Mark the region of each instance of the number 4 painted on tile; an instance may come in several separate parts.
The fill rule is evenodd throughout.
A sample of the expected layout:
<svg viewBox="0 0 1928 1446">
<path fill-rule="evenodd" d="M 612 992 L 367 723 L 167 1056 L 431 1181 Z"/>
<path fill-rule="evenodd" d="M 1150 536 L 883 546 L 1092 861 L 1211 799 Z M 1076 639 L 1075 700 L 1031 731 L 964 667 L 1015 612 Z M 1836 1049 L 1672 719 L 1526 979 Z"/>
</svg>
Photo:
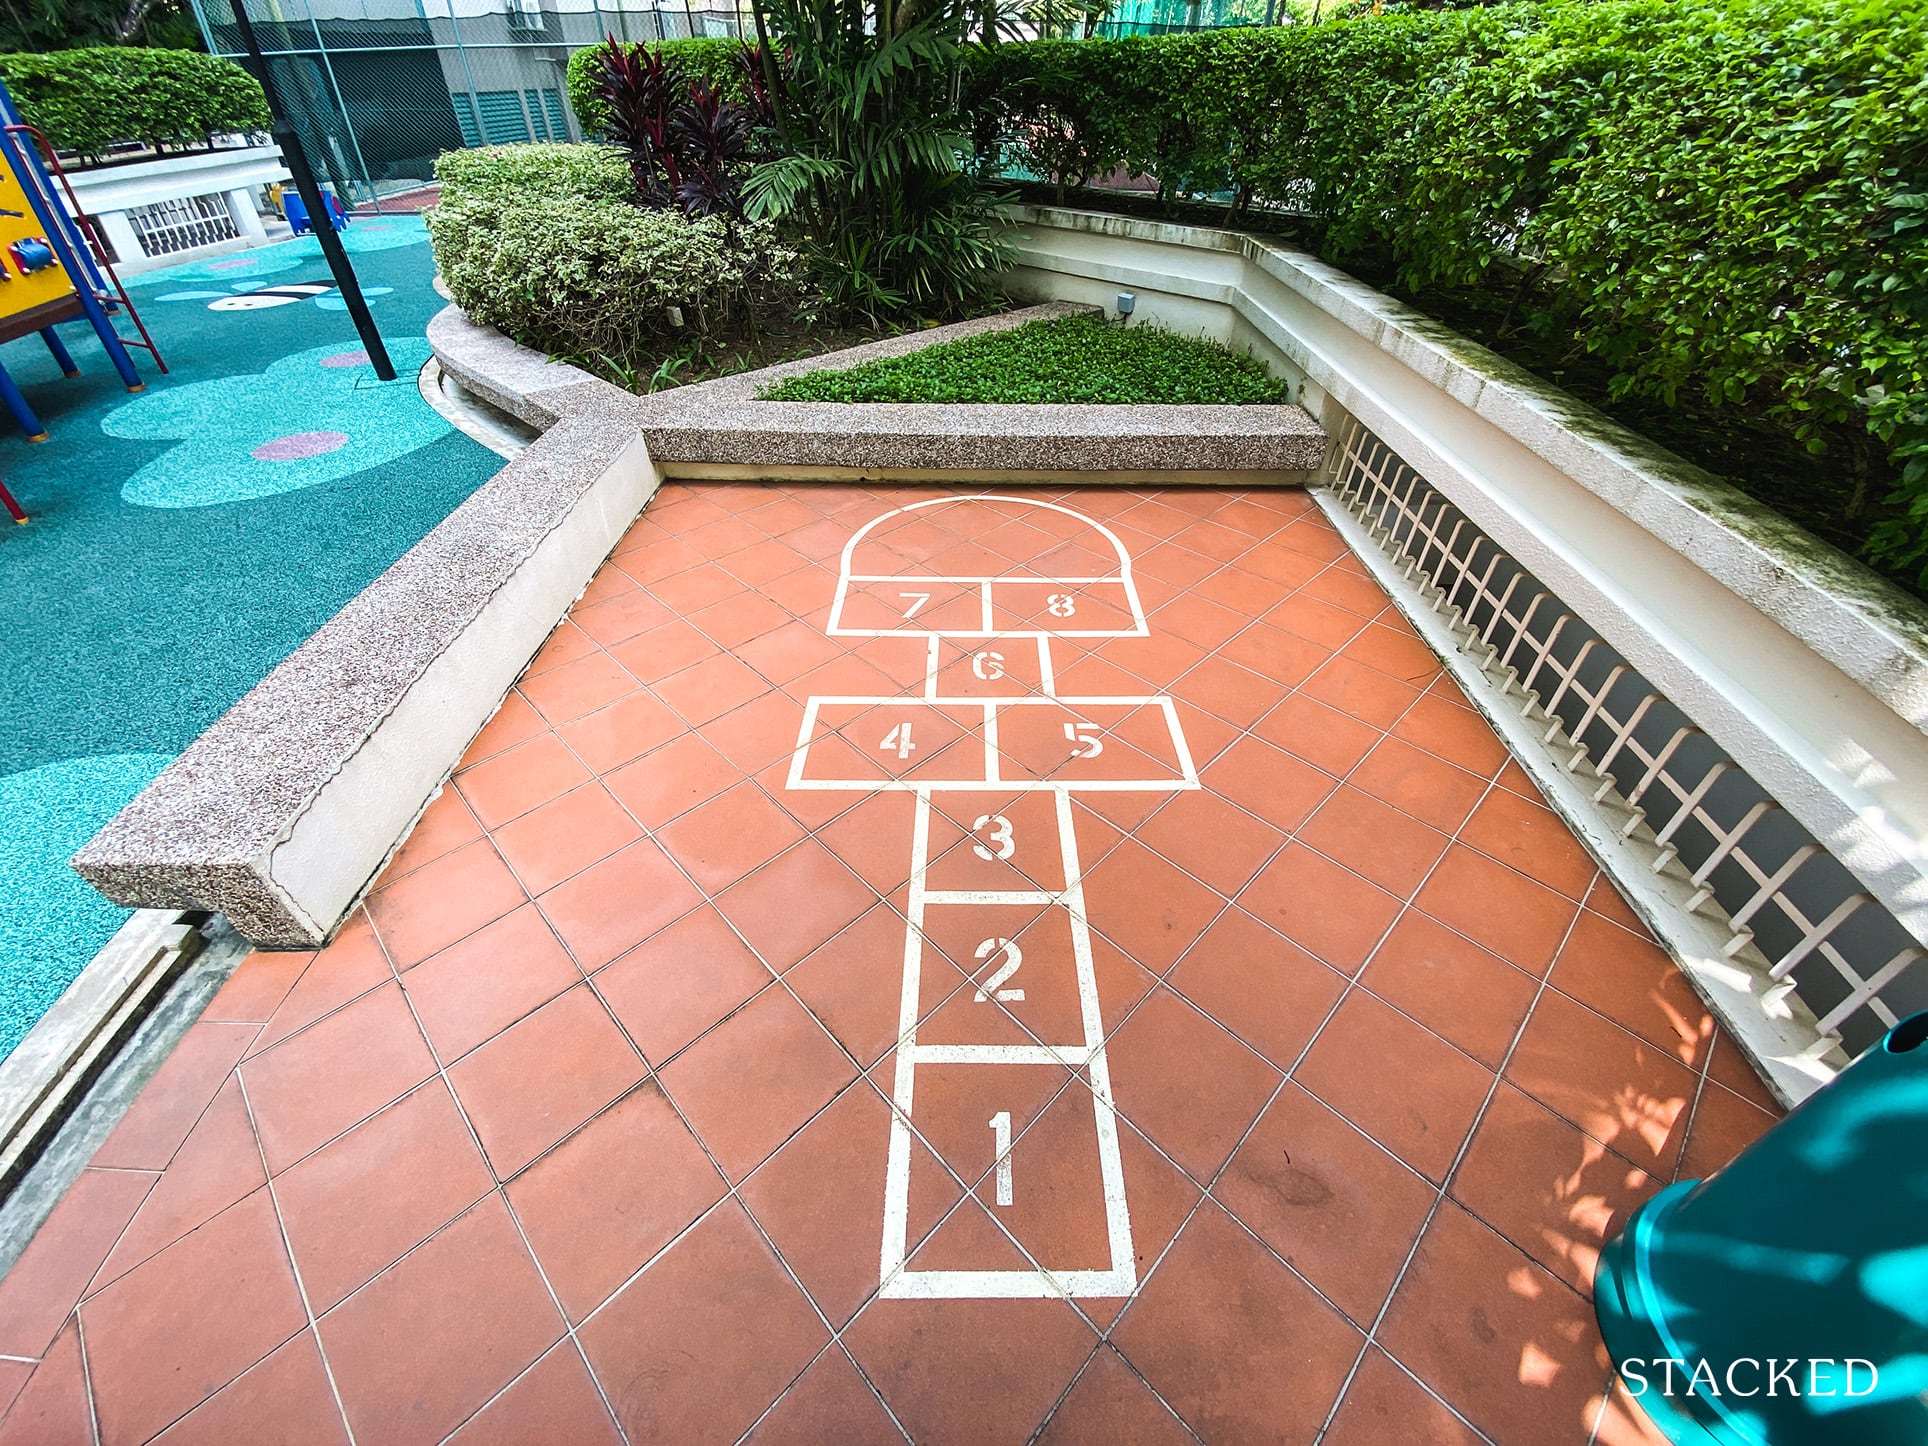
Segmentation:
<svg viewBox="0 0 1928 1446">
<path fill-rule="evenodd" d="M 912 723 L 906 722 L 893 727 L 879 743 L 880 750 L 887 752 L 894 750 L 898 759 L 907 760 L 911 753 L 917 746 L 912 740 Z"/>
</svg>

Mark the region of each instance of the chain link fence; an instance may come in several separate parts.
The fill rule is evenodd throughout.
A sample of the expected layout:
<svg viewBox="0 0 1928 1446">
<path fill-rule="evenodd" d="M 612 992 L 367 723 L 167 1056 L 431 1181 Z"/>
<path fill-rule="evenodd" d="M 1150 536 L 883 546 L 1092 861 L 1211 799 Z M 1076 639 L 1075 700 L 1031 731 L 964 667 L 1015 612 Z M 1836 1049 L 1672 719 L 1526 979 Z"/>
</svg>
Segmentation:
<svg viewBox="0 0 1928 1446">
<path fill-rule="evenodd" d="M 570 54 L 611 34 L 629 41 L 754 34 L 748 11 L 616 0 L 190 0 L 211 52 L 235 59 L 244 55 L 231 5 L 244 2 L 290 119 L 301 136 L 319 178 L 356 207 L 418 210 L 440 153 L 472 145 L 581 139 L 581 128 L 568 102 L 563 71 Z"/>
</svg>

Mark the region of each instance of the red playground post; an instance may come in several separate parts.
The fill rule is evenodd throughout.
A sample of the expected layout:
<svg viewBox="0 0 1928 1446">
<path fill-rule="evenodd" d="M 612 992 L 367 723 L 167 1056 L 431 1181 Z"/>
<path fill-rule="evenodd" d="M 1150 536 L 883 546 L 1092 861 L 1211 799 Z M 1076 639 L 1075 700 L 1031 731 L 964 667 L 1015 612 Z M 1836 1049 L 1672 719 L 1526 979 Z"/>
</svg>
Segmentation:
<svg viewBox="0 0 1928 1446">
<path fill-rule="evenodd" d="M 30 519 L 4 484 L 0 481 L 0 503 L 11 516 L 15 523 L 24 525 Z"/>
</svg>

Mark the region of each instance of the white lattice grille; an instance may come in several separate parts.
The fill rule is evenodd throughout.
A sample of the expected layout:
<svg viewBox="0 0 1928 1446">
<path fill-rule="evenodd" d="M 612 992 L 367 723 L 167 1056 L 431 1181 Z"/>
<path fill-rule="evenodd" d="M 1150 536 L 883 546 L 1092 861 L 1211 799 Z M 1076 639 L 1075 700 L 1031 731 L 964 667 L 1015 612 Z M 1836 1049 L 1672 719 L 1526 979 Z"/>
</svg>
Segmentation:
<svg viewBox="0 0 1928 1446">
<path fill-rule="evenodd" d="M 127 214 L 129 222 L 147 255 L 164 255 L 239 238 L 240 234 L 223 196 L 216 194 L 172 199 L 130 210 Z"/>
<path fill-rule="evenodd" d="M 1858 1054 L 1903 1016 L 1928 1005 L 1928 973 L 1923 951 L 1889 911 L 1716 744 L 1554 594 L 1367 429 L 1353 421 L 1337 471 L 1334 493 L 1434 612 L 1449 624 L 1461 648 L 1531 725 L 1562 768 L 1581 781 L 1620 839 L 1638 845 L 1621 864 L 1673 875 L 1687 884 L 1684 908 L 1724 925 L 1729 959 L 1767 972 L 1780 992 L 1792 991 L 1817 1019 L 1820 1033 Z"/>
</svg>

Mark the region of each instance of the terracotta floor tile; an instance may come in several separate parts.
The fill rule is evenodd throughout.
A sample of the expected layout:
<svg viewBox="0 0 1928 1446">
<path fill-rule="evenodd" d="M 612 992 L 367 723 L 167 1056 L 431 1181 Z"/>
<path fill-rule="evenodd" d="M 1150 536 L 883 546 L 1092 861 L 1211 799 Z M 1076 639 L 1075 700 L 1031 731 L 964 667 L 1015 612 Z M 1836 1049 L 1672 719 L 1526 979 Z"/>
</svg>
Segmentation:
<svg viewBox="0 0 1928 1446">
<path fill-rule="evenodd" d="M 1137 831 L 1134 837 L 1229 898 L 1237 895 L 1285 842 L 1286 834 L 1212 793 L 1181 794 Z"/>
<path fill-rule="evenodd" d="M 546 731 L 546 724 L 519 692 L 512 692 L 505 696 L 494 714 L 478 733 L 464 754 L 457 769 L 465 769 L 529 740 Z"/>
<path fill-rule="evenodd" d="M 543 892 L 641 837 L 641 829 L 600 784 L 590 783 L 569 792 L 494 830 L 492 838 L 499 852 L 531 895 Z"/>
<path fill-rule="evenodd" d="M 355 1439 L 407 1445 L 440 1441 L 564 1335 L 562 1321 L 501 1199 L 493 1194 L 319 1321 L 320 1336 Z"/>
<path fill-rule="evenodd" d="M 596 643 L 566 618 L 554 628 L 525 671 L 527 676 L 534 677 L 594 652 Z"/>
<path fill-rule="evenodd" d="M 444 1063 L 456 1060 L 583 978 L 535 907 L 526 905 L 404 973 L 402 985 L 432 1046 Z"/>
<path fill-rule="evenodd" d="M 831 1038 L 787 991 L 773 986 L 670 1063 L 660 1074 L 664 1087 L 731 1178 L 740 1181 L 857 1075 L 856 1069 Z"/>
<path fill-rule="evenodd" d="M 276 1443 L 280 1446 L 347 1446 L 348 1434 L 326 1373 L 313 1331 L 305 1329 L 156 1438 L 158 1446 L 232 1446 L 236 1442 Z"/>
<path fill-rule="evenodd" d="M 545 732 L 479 763 L 464 768 L 455 775 L 455 785 L 485 828 L 494 828 L 587 781 L 590 774 L 557 736 Z"/>
<path fill-rule="evenodd" d="M 571 1320 L 580 1321 L 724 1194 L 728 1186 L 653 1081 L 647 1081 L 540 1160 L 508 1187 L 509 1200 L 547 1277 Z"/>
<path fill-rule="evenodd" d="M 907 885 L 911 869 L 909 842 L 913 827 L 916 799 L 907 792 L 870 794 L 818 831 L 818 839 L 880 896 L 889 897 Z M 947 819 L 941 794 L 931 820 L 934 834 Z M 941 868 L 946 852 L 935 836 L 931 845 L 931 863 Z M 973 811 L 960 828 L 983 814 Z M 784 801 L 794 800 L 799 795 L 787 794 Z M 978 807 L 976 799 L 969 807 Z"/>
<path fill-rule="evenodd" d="M 522 1446 L 545 1440 L 576 1446 L 620 1446 L 621 1437 L 576 1344 L 564 1340 L 474 1416 L 449 1439 L 449 1446 Z"/>
<path fill-rule="evenodd" d="M 649 584 L 650 591 L 681 615 L 686 616 L 730 598 L 747 595 L 744 585 L 719 565 L 713 552 L 701 563 Z"/>
<path fill-rule="evenodd" d="M 1668 954 L 1643 931 L 1637 934 L 1583 910 L 1561 948 L 1547 981 L 1555 988 L 1588 1005 L 1692 1067 L 1706 1058 L 1716 1026 L 1702 1001 Z"/>
<path fill-rule="evenodd" d="M 1586 1440 L 1609 1369 L 1588 1302 L 1454 1204 L 1445 1201 L 1436 1213 L 1393 1300 L 1378 1341 L 1498 1446 L 1537 1446 Z"/>
<path fill-rule="evenodd" d="M 584 634 L 603 647 L 620 643 L 670 621 L 673 615 L 670 609 L 633 582 L 628 591 L 592 603 L 587 595 L 572 613 L 571 620 Z M 617 569 L 605 569 L 598 578 L 616 577 L 631 581 Z"/>
<path fill-rule="evenodd" d="M 773 690 L 711 722 L 702 730 L 707 741 L 746 774 L 754 774 L 777 762 L 787 765 L 795 748 L 801 711 L 787 695 Z"/>
<path fill-rule="evenodd" d="M 906 922 L 888 903 L 878 903 L 849 928 L 827 942 L 784 975 L 785 982 L 853 1058 L 866 1070 L 894 1045 L 898 1037 Z"/>
<path fill-rule="evenodd" d="M 328 1310 L 492 1189 L 494 1182 L 445 1084 L 435 1079 L 300 1162 L 278 1179 L 276 1191 L 283 1224 L 312 1307 L 318 1314 Z"/>
<path fill-rule="evenodd" d="M 1585 899 L 1586 907 L 1626 928 L 1639 932 L 1646 930 L 1646 925 L 1622 896 L 1610 878 L 1602 871 L 1590 888 Z"/>
<path fill-rule="evenodd" d="M 144 1201 L 102 1267 L 91 1288 L 97 1290 L 267 1183 L 259 1151 L 238 1081 L 230 1076 Z"/>
<path fill-rule="evenodd" d="M 1325 567 L 1301 588 L 1304 593 L 1370 619 L 1384 612 L 1389 605 L 1386 595 L 1376 582 L 1351 570 L 1338 567 Z M 1299 531 L 1294 527 L 1287 535 Z M 1303 540 L 1294 536 L 1294 542 Z"/>
<path fill-rule="evenodd" d="M 1253 727 L 1254 734 L 1336 778 L 1343 778 L 1384 736 L 1374 727 L 1304 695 L 1295 693 L 1288 696 Z"/>
<path fill-rule="evenodd" d="M 78 1331 L 71 1325 L 58 1336 L 43 1362 L 32 1370 L 0 1426 L 0 1446 L 96 1446 L 93 1416 L 90 1407 Z"/>
<path fill-rule="evenodd" d="M 483 840 L 454 851 L 370 895 L 366 909 L 395 969 L 406 969 L 520 906 L 527 895 L 489 841 Z"/>
<path fill-rule="evenodd" d="M 1230 747 L 1200 773 L 1201 779 L 1207 789 L 1230 799 L 1275 828 L 1290 831 L 1298 828 L 1337 787 L 1337 780 L 1257 738 L 1248 736 Z"/>
<path fill-rule="evenodd" d="M 641 1079 L 646 1068 L 595 995 L 583 984 L 556 998 L 449 1068 L 448 1075 L 498 1178 L 506 1179 Z"/>
<path fill-rule="evenodd" d="M 769 681 L 780 686 L 841 656 L 844 650 L 840 643 L 828 637 L 819 629 L 797 620 L 791 619 L 735 649 L 736 656 Z"/>
<path fill-rule="evenodd" d="M 312 959 L 268 1021 L 248 1045 L 245 1057 L 256 1055 L 372 989 L 395 978 L 394 971 L 365 909 L 357 909 L 349 916 L 331 942 Z"/>
<path fill-rule="evenodd" d="M 1502 1085 L 1486 1112 L 1451 1186 L 1451 1197 L 1576 1290 L 1589 1295 L 1600 1248 L 1620 1229 L 1633 1209 L 1662 1185 L 1509 1085 Z"/>
<path fill-rule="evenodd" d="M 611 791 L 646 828 L 657 829 L 736 784 L 744 775 L 698 735 L 690 732 L 610 774 L 604 781 Z"/>
<path fill-rule="evenodd" d="M 579 1337 L 630 1441 L 732 1441 L 758 1420 L 770 1403 L 799 1377 L 830 1335 L 738 1206 L 727 1202 L 707 1216 L 582 1328 Z"/>
<path fill-rule="evenodd" d="M 745 781 L 677 819 L 656 833 L 659 842 L 706 892 L 715 895 L 803 838 L 803 830 L 754 783 Z"/>
<path fill-rule="evenodd" d="M 98 1150 L 90 1163 L 100 1168 L 158 1170 L 166 1166 L 227 1079 L 259 1029 L 251 1024 L 197 1023 L 189 1028 Z"/>
<path fill-rule="evenodd" d="M 541 895 L 536 902 L 580 967 L 591 973 L 651 936 L 701 903 L 702 895 L 654 840 L 642 839 Z"/>
<path fill-rule="evenodd" d="M 615 1016 L 651 1063 L 659 1065 L 770 983 L 772 975 L 713 909 L 705 905 L 667 928 L 598 973 L 595 982 Z"/>
<path fill-rule="evenodd" d="M 868 1082 L 860 1081 L 846 1089 L 740 1186 L 740 1197 L 832 1325 L 841 1329 L 878 1289 L 884 1201 L 884 1172 L 890 1134 L 890 1106 Z M 907 1226 L 907 1239 L 914 1250 L 963 1193 L 921 1143 L 913 1140 L 916 1178 L 924 1188 L 914 1199 L 915 1211 Z"/>
<path fill-rule="evenodd" d="M 724 647 L 734 651 L 794 620 L 787 610 L 754 593 L 745 592 L 687 615 L 691 623 Z"/>
<path fill-rule="evenodd" d="M 828 1441 L 842 1446 L 900 1446 L 904 1439 L 879 1400 L 839 1346 L 827 1348 L 745 1439 L 749 1446 L 819 1446 Z"/>
<path fill-rule="evenodd" d="M 382 875 L 383 882 L 396 878 L 481 837 L 482 828 L 456 789 L 444 785 L 424 810 Z"/>
<path fill-rule="evenodd" d="M 1098 1341 L 1091 1329 L 1063 1300 L 881 1300 L 873 1302 L 843 1336 L 844 1344 L 918 1446 L 1028 1439 L 1083 1365 Z"/>
<path fill-rule="evenodd" d="M 1696 1077 L 1667 1052 L 1655 1048 L 1598 1014 L 1549 990 L 1536 1006 L 1504 1075 L 1509 1081 L 1649 1173 L 1663 1179 L 1669 1178 L 1686 1132 L 1688 1112 L 1696 1090 Z"/>
<path fill-rule="evenodd" d="M 1276 1088 L 1281 1074 L 1225 1031 L 1162 987 L 1115 1034 L 1107 1046 L 1117 1109 L 1200 1183 L 1209 1183 Z"/>
<path fill-rule="evenodd" d="M 1730 1035 L 1716 1027 L 1708 1070 L 1708 1079 L 1724 1086 L 1752 1104 L 1777 1116 L 1783 1112 L 1782 1107 L 1744 1056 Z"/>
<path fill-rule="evenodd" d="M 1353 659 L 1347 654 L 1339 654 L 1321 668 L 1303 685 L 1303 691 L 1315 699 L 1382 729 L 1390 729 L 1419 696 L 1421 689 Z"/>
<path fill-rule="evenodd" d="M 306 1318 L 267 1190 L 257 1191 L 88 1300 L 81 1317 L 103 1446 L 143 1441 L 214 1393 L 304 1327 Z"/>
<path fill-rule="evenodd" d="M 1440 659 L 1409 628 L 1389 626 L 1382 621 L 1370 624 L 1355 635 L 1342 649 L 1345 656 L 1379 670 L 1394 678 L 1423 687 L 1440 671 Z"/>
<path fill-rule="evenodd" d="M 1363 991 L 1354 991 L 1341 1005 L 1295 1073 L 1295 1079 L 1428 1178 L 1443 1181 L 1493 1084 L 1493 1073 Z"/>
<path fill-rule="evenodd" d="M 150 1173 L 120 1170 L 83 1169 L 0 1283 L 0 1353 L 37 1359 L 45 1353 L 156 1180 Z"/>
<path fill-rule="evenodd" d="M 1760 1109 L 1720 1086 L 1710 1084 L 1703 1089 L 1694 1110 L 1678 1165 L 1679 1179 L 1700 1179 L 1720 1170 L 1775 1123 L 1777 1116 Z"/>
<path fill-rule="evenodd" d="M 685 731 L 682 721 L 669 708 L 649 692 L 640 689 L 559 727 L 556 734 L 587 766 L 601 776 L 675 738 Z"/>
<path fill-rule="evenodd" d="M 1187 1446 L 1196 1439 L 1132 1368 L 1111 1347 L 1102 1345 L 1085 1368 L 1039 1438 L 1040 1446 L 1068 1446 L 1095 1441 L 1130 1443 L 1134 1446 Z"/>
<path fill-rule="evenodd" d="M 1458 829 L 1487 789 L 1486 781 L 1397 737 L 1388 737 L 1375 746 L 1347 778 L 1349 783 L 1443 832 L 1452 833 Z"/>
<path fill-rule="evenodd" d="M 553 727 L 581 717 L 635 692 L 639 684 L 611 655 L 599 649 L 538 675 L 524 678 L 518 687 L 538 713 Z"/>
<path fill-rule="evenodd" d="M 4 1417 L 24 1388 L 39 1362 L 21 1358 L 0 1358 L 0 1420 Z"/>
<path fill-rule="evenodd" d="M 1236 907 L 1219 916 L 1167 977 L 1168 983 L 1281 1069 L 1290 1068 L 1346 988 L 1345 978 Z"/>
<path fill-rule="evenodd" d="M 311 952 L 255 950 L 247 955 L 235 969 L 202 1014 L 200 1022 L 242 1022 L 265 1023 L 279 1006 L 314 956 Z"/>
<path fill-rule="evenodd" d="M 1437 1196 L 1433 1186 L 1298 1086 L 1289 1083 L 1263 1113 L 1213 1189 L 1212 1195 L 1363 1328 L 1371 1325 L 1388 1294 Z"/>
<path fill-rule="evenodd" d="M 1356 975 L 1401 909 L 1399 899 L 1303 845 L 1292 843 L 1269 864 L 1238 899 L 1241 906 L 1337 970 Z"/>
<path fill-rule="evenodd" d="M 1579 911 L 1575 902 L 1461 844 L 1449 849 L 1413 902 L 1426 913 L 1495 952 L 1510 963 L 1539 977 L 1544 975 Z"/>
<path fill-rule="evenodd" d="M 856 920 L 876 902 L 876 895 L 817 841 L 805 840 L 770 861 L 716 898 L 716 905 L 771 968 L 781 973 Z"/>
<path fill-rule="evenodd" d="M 806 559 L 793 549 L 765 535 L 762 540 L 724 557 L 721 562 L 727 572 L 753 588 L 786 576 L 805 565 Z"/>
<path fill-rule="evenodd" d="M 1246 728 L 1255 723 L 1277 704 L 1283 692 L 1281 684 L 1219 654 L 1207 658 L 1178 681 L 1176 687 L 1187 699 L 1237 727 Z"/>
<path fill-rule="evenodd" d="M 1393 727 L 1392 735 L 1482 778 L 1493 778 L 1509 758 L 1506 747 L 1483 717 L 1465 704 L 1440 695 L 1435 685 Z"/>
<path fill-rule="evenodd" d="M 610 647 L 609 652 L 632 676 L 653 689 L 660 682 L 697 664 L 723 655 L 719 646 L 687 622 L 677 619 Z"/>
<path fill-rule="evenodd" d="M 1326 1446 L 1481 1446 L 1481 1437 L 1376 1346 L 1366 1352 L 1327 1435 L 1322 1439 Z"/>
<path fill-rule="evenodd" d="M 1498 1069 L 1537 995 L 1539 981 L 1494 954 L 1415 910 L 1402 914 L 1359 978 L 1363 986 L 1492 1069 Z"/>
<path fill-rule="evenodd" d="M 662 679 L 653 685 L 654 691 L 692 726 L 704 724 L 770 690 L 770 685 L 747 666 L 726 654 L 706 660 Z"/>
<path fill-rule="evenodd" d="M 1222 897 L 1135 841 L 1126 841 L 1085 870 L 1084 885 L 1087 914 L 1092 926 L 1152 973 L 1163 973 L 1196 940 L 1200 932 L 1224 907 Z M 1194 796 L 1180 798 L 1178 806 L 1189 804 Z"/>
<path fill-rule="evenodd" d="M 1552 809 L 1502 789 L 1494 789 L 1481 802 L 1460 831 L 1460 840 L 1575 900 L 1583 899 L 1597 873 L 1596 862 Z"/>
<path fill-rule="evenodd" d="M 1400 810 L 1350 786 L 1341 786 L 1297 833 L 1298 839 L 1400 898 L 1410 898 L 1449 845 L 1448 837 Z"/>
<path fill-rule="evenodd" d="M 1208 1203 L 1200 1208 L 1112 1333 L 1111 1342 L 1202 1440 L 1314 1441 L 1364 1341 L 1344 1318 L 1247 1235 L 1223 1211 Z"/>
<path fill-rule="evenodd" d="M 1623 1382 L 1616 1379 L 1599 1415 L 1590 1446 L 1669 1446 L 1667 1439 L 1652 1422 L 1636 1400 L 1629 1395 Z"/>
<path fill-rule="evenodd" d="M 434 1061 L 397 984 L 390 984 L 371 992 L 289 1040 L 248 1061 L 241 1073 L 268 1167 L 276 1174 L 425 1080 L 436 1069 Z"/>
<path fill-rule="evenodd" d="M 1343 648 L 1367 624 L 1358 614 L 1312 596 L 1295 593 L 1273 607 L 1263 618 L 1270 626 L 1287 631 L 1335 652 Z"/>
</svg>

